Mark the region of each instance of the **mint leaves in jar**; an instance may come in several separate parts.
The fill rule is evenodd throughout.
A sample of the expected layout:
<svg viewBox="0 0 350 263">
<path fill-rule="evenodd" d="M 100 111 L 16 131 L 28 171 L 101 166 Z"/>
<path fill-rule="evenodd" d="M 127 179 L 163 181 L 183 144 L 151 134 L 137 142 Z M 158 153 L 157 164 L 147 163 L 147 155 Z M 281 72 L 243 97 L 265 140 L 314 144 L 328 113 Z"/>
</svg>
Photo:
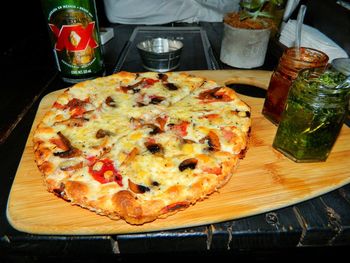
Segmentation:
<svg viewBox="0 0 350 263">
<path fill-rule="evenodd" d="M 343 74 L 332 68 L 325 70 L 318 68 L 302 70 L 293 84 L 288 96 L 287 102 L 273 143 L 273 147 L 291 159 L 296 162 L 313 162 L 326 160 L 338 136 L 345 118 L 348 107 L 350 91 L 350 79 Z"/>
</svg>

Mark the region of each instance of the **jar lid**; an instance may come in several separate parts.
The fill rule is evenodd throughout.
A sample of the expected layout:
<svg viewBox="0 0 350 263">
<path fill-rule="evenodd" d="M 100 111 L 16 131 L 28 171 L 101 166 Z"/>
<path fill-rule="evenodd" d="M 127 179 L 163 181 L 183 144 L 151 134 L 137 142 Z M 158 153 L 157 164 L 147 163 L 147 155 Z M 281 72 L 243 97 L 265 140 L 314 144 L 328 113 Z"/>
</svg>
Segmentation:
<svg viewBox="0 0 350 263">
<path fill-rule="evenodd" d="M 336 70 L 347 76 L 350 76 L 350 58 L 337 58 L 332 61 L 331 64 Z"/>
</svg>

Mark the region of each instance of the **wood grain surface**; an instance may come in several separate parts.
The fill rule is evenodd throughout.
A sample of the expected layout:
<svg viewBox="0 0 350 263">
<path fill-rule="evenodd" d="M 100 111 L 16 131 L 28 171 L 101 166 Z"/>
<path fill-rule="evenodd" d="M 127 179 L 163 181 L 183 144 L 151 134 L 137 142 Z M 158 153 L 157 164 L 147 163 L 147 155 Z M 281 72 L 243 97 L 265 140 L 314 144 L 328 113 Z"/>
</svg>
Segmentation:
<svg viewBox="0 0 350 263">
<path fill-rule="evenodd" d="M 350 182 L 349 160 L 350 156 L 350 129 L 344 125 L 340 135 L 327 161 L 320 163 L 295 163 L 273 149 L 271 145 L 277 128 L 261 115 L 263 99 L 239 95 L 243 100 L 251 106 L 252 112 L 252 131 L 249 149 L 244 159 L 240 163 L 230 181 L 221 189 L 204 200 L 187 209 L 165 219 L 159 219 L 153 222 L 138 226 L 128 224 L 122 220 L 114 221 L 69 203 L 47 192 L 35 163 L 32 147 L 32 136 L 33 130 L 44 114 L 62 91 L 57 91 L 44 97 L 40 105 L 11 189 L 7 209 L 7 216 L 11 225 L 18 230 L 38 234 L 67 234 L 72 235 L 134 233 L 188 227 L 224 221 L 252 215 L 291 205 L 312 198 L 340 187 Z M 267 88 L 271 74 L 267 71 L 241 70 L 223 70 L 219 71 L 193 71 L 192 74 L 203 76 L 221 83 L 242 83 Z"/>
</svg>

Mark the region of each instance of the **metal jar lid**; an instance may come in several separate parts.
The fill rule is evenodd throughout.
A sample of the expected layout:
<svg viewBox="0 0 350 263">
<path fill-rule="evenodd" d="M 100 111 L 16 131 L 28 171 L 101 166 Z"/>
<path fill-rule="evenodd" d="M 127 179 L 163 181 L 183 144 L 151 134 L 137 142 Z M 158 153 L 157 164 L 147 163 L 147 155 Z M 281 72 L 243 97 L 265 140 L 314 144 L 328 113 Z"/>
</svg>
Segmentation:
<svg viewBox="0 0 350 263">
<path fill-rule="evenodd" d="M 350 76 L 350 58 L 336 58 L 338 59 L 334 59 L 331 63 L 332 67 L 343 74 L 347 76 Z"/>
</svg>

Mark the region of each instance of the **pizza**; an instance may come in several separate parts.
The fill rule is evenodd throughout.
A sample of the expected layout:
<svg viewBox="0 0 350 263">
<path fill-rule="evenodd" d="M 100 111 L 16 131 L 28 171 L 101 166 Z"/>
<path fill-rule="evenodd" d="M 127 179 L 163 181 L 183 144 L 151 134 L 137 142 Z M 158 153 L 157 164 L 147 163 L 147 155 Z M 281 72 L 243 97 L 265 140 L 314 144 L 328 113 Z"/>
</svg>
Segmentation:
<svg viewBox="0 0 350 263">
<path fill-rule="evenodd" d="M 120 72 L 119 73 L 79 83 L 63 91 L 37 126 L 33 136 L 35 159 L 48 191 L 74 204 L 114 219 L 122 219 L 131 224 L 139 225 L 169 216 L 207 198 L 225 184 L 234 172 L 239 160 L 243 158 L 247 149 L 251 123 L 249 106 L 241 100 L 233 90 L 208 79 L 178 72 L 159 73 L 151 72 L 140 73 Z"/>
</svg>

